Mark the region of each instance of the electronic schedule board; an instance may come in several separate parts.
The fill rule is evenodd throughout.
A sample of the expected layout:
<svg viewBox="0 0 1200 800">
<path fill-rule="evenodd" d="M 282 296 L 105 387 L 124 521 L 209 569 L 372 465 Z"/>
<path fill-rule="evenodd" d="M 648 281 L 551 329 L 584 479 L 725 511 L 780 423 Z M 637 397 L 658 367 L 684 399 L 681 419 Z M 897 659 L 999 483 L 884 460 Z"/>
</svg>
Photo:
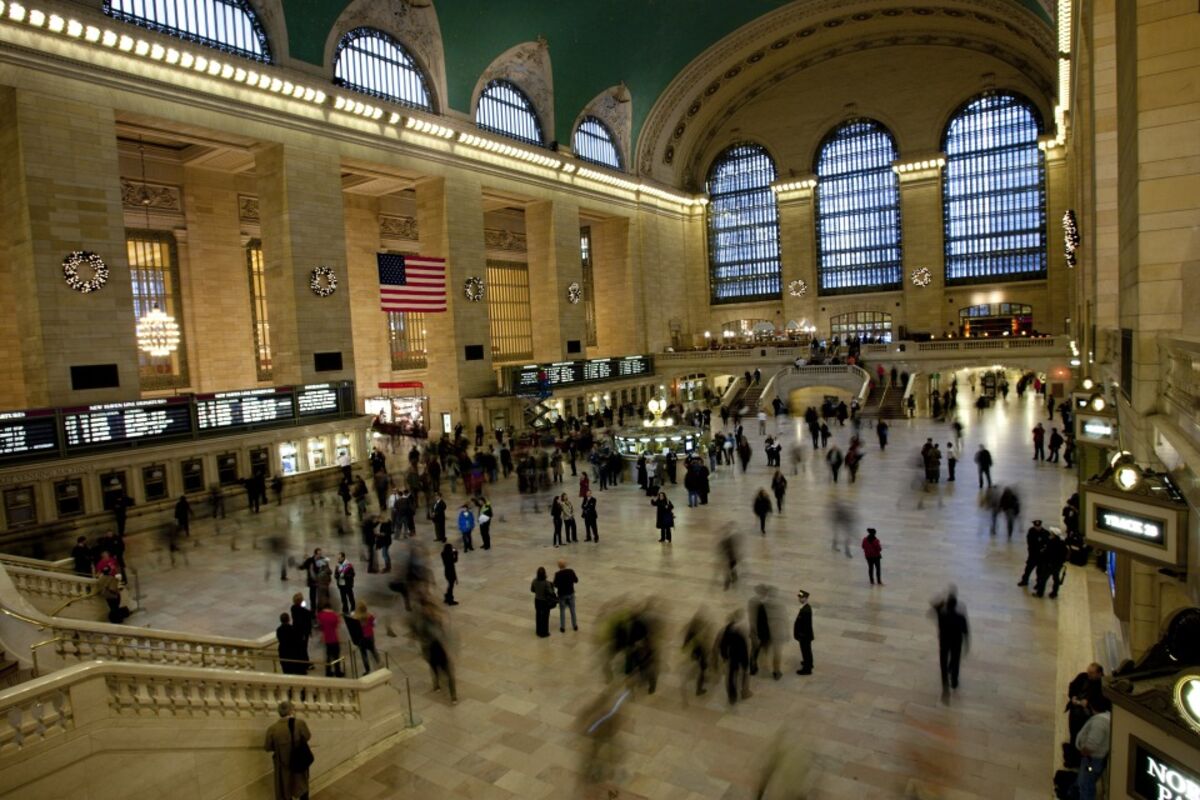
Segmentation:
<svg viewBox="0 0 1200 800">
<path fill-rule="evenodd" d="M 64 441 L 66 451 L 141 443 L 191 435 L 192 431 L 190 398 L 185 397 L 171 397 L 147 400 L 107 403 L 61 410 Z"/>
<path fill-rule="evenodd" d="M 581 361 L 569 361 L 527 365 L 514 368 L 511 374 L 510 385 L 514 393 L 521 394 L 536 391 L 539 384 L 539 374 L 544 372 L 549 386 L 563 388 L 575 385 L 653 375 L 653 361 L 649 356 L 634 355 L 617 358 L 606 358 Z"/>
<path fill-rule="evenodd" d="M 353 383 L 346 381 L 304 385 L 295 390 L 297 414 L 302 417 L 334 415 L 352 410 L 354 405 Z"/>
<path fill-rule="evenodd" d="M 195 398 L 198 430 L 202 433 L 220 432 L 226 429 L 272 425 L 290 422 L 294 419 L 293 401 L 295 393 L 293 387 L 270 387 L 213 393 L 197 394 Z"/>
<path fill-rule="evenodd" d="M 7 412 L 0 412 L 0 462 L 4 461 L 51 456 L 56 454 L 59 446 L 58 433 L 58 424 L 54 409 L 37 409 Z"/>
</svg>

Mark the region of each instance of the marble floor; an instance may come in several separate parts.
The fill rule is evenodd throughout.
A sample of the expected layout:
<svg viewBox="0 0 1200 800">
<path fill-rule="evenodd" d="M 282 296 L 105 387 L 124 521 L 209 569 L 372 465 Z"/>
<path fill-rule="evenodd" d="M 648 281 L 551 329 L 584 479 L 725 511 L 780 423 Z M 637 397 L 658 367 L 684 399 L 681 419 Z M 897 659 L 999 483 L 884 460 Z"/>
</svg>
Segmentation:
<svg viewBox="0 0 1200 800">
<path fill-rule="evenodd" d="M 772 516 L 762 537 L 750 512 L 751 496 L 770 481 L 755 423 L 747 426 L 756 454 L 747 474 L 724 466 L 714 480 L 710 505 L 688 510 L 682 485 L 671 491 L 679 523 L 672 545 L 659 545 L 648 500 L 631 483 L 599 494 L 601 545 L 580 543 L 552 550 L 549 514 L 522 513 L 513 478 L 494 489 L 493 549 L 461 555 L 459 605 L 451 610 L 460 703 L 433 692 L 425 666 L 403 632 L 402 605 L 381 577 L 359 565 L 359 593 L 398 635 L 378 637 L 395 667 L 408 675 L 423 730 L 318 794 L 322 799 L 579 797 L 684 799 L 753 797 L 767 755 L 783 743 L 789 767 L 806 767 L 814 798 L 1047 798 L 1059 691 L 1055 675 L 1057 602 L 1031 596 L 1015 585 L 1024 559 L 1023 527 L 1035 516 L 1057 525 L 1063 500 L 1073 491 L 1074 471 L 1030 461 L 1029 429 L 1046 415 L 1040 403 L 1013 397 L 979 417 L 966 409 L 960 480 L 931 495 L 918 493 L 917 451 L 928 435 L 945 444 L 952 429 L 928 420 L 894 421 L 888 450 L 880 452 L 872 430 L 858 482 L 832 485 L 829 472 L 806 444 L 807 466 L 791 479 L 784 512 Z M 173 569 L 150 540 L 131 544 L 146 607 L 130 623 L 245 637 L 267 634 L 303 580 L 264 576 L 265 556 L 256 539 L 282 530 L 297 558 L 316 545 L 357 555 L 357 538 L 336 539 L 338 506 L 330 494 L 322 506 L 306 495 L 254 516 L 238 511 L 223 522 L 198 521 L 184 562 Z M 815 624 L 815 673 L 797 677 L 798 649 L 788 637 L 782 681 L 761 673 L 751 681 L 752 698 L 730 707 L 718 678 L 706 696 L 695 698 L 680 645 L 682 626 L 702 607 L 715 622 L 747 603 L 757 584 L 773 586 L 788 623 L 796 613 L 795 589 L 810 591 Z M 588 747 L 578 719 L 605 687 L 598 656 L 596 616 L 606 604 L 653 597 L 664 627 L 663 672 L 654 696 L 639 690 L 622 709 L 618 770 L 605 786 L 589 786 L 581 780 L 582 755 Z M 935 625 L 928 615 L 930 599 L 954 582 L 973 628 L 960 688 L 948 705 L 941 704 Z M 577 571 L 580 632 L 559 633 L 554 613 L 551 639 L 535 638 L 530 582 L 538 565 L 552 571 L 561 556 Z M 988 516 L 979 509 L 972 455 L 981 440 L 994 452 L 996 482 L 1018 485 L 1024 509 L 1016 537 L 988 536 Z M 830 548 L 829 509 L 839 500 L 857 508 L 856 544 L 866 526 L 876 527 L 884 544 L 883 587 L 871 587 L 858 546 L 850 559 Z M 730 591 L 721 590 L 716 543 L 729 525 L 744 536 L 741 581 Z M 834 429 L 834 441 L 844 448 L 852 428 Z M 420 537 L 432 542 L 432 526 L 421 519 Z M 795 428 L 787 420 L 782 433 L 789 442 Z M 964 384 L 963 406 L 974 402 Z M 767 797 L 800 797 L 772 790 Z"/>
</svg>

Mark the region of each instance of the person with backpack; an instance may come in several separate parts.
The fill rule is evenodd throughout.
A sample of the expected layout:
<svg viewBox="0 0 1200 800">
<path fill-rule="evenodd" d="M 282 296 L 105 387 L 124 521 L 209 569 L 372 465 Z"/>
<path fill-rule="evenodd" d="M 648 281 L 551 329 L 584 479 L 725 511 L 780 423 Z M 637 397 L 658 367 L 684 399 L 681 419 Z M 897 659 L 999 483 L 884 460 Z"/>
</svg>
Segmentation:
<svg viewBox="0 0 1200 800">
<path fill-rule="evenodd" d="M 266 732 L 264 749 L 271 754 L 274 771 L 274 790 L 275 800 L 292 800 L 297 797 L 307 800 L 309 789 L 309 770 L 314 759 L 309 744 L 311 733 L 306 723 L 295 717 L 292 705 L 289 701 L 281 701 L 277 708 L 280 719 L 271 725 Z"/>
</svg>

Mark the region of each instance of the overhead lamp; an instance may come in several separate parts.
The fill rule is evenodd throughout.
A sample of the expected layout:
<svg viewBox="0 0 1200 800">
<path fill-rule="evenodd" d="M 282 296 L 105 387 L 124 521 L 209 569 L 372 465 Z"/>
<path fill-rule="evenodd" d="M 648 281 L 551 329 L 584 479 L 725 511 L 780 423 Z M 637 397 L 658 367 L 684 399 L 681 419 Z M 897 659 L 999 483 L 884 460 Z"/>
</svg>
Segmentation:
<svg viewBox="0 0 1200 800">
<path fill-rule="evenodd" d="M 1106 407 L 1106 402 L 1103 396 L 1099 394 L 1094 394 L 1090 400 L 1090 404 L 1093 410 L 1097 412 L 1103 411 Z"/>
<path fill-rule="evenodd" d="M 1129 464 L 1124 464 L 1116 470 L 1114 477 L 1114 482 L 1117 487 L 1125 491 L 1132 491 L 1140 483 L 1141 477 L 1140 471 L 1135 465 Z"/>
<path fill-rule="evenodd" d="M 175 319 L 155 305 L 150 312 L 142 316 L 136 327 L 136 337 L 139 349 L 151 356 L 158 357 L 170 356 L 178 347 L 180 342 L 179 327 Z"/>
<path fill-rule="evenodd" d="M 1089 377 L 1085 377 L 1082 382 L 1082 387 L 1085 391 L 1089 391 L 1093 389 L 1095 384 L 1093 380 Z"/>
</svg>

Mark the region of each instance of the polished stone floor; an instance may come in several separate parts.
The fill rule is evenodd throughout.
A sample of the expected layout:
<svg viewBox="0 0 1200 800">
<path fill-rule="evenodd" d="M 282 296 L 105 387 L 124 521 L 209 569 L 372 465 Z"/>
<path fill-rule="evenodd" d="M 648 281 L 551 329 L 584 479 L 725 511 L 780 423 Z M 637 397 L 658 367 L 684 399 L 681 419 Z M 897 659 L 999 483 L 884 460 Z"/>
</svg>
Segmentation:
<svg viewBox="0 0 1200 800">
<path fill-rule="evenodd" d="M 461 555 L 459 605 L 450 611 L 456 650 L 460 703 L 432 692 L 427 670 L 402 628 L 400 600 L 359 564 L 359 592 L 399 635 L 378 640 L 411 681 L 414 707 L 425 729 L 321 792 L 320 798 L 729 798 L 753 798 L 766 755 L 779 743 L 807 757 L 814 798 L 1047 798 L 1059 688 L 1055 682 L 1056 601 L 1034 598 L 1015 585 L 1024 557 L 1023 527 L 1035 516 L 1057 525 L 1062 502 L 1073 489 L 1074 471 L 1030 461 L 1029 429 L 1046 414 L 1040 404 L 1014 397 L 980 417 L 963 409 L 965 457 L 957 484 L 942 484 L 937 494 L 920 494 L 917 451 L 928 435 L 945 444 L 951 427 L 926 420 L 894 421 L 888 451 L 880 453 L 873 431 L 863 428 L 867 454 L 857 484 L 831 484 L 829 472 L 806 444 L 807 467 L 791 478 L 784 514 L 770 517 L 765 538 L 750 513 L 751 496 L 770 481 L 755 423 L 746 426 L 757 453 L 748 472 L 722 467 L 709 506 L 688 510 L 682 485 L 671 491 L 679 522 L 673 545 L 659 545 L 648 500 L 630 483 L 599 495 L 601 542 L 551 549 L 550 516 L 522 513 L 512 478 L 494 490 L 493 549 Z M 133 543 L 145 608 L 130 623 L 248 637 L 269 632 L 303 580 L 264 579 L 265 554 L 255 541 L 268 533 L 284 531 L 297 558 L 317 544 L 335 552 L 338 505 L 330 495 L 322 506 L 303 496 L 255 517 L 240 511 L 219 523 L 199 521 L 183 562 L 173 569 L 151 541 Z M 715 622 L 745 604 L 758 583 L 775 587 L 790 630 L 798 587 L 810 591 L 815 623 L 815 673 L 797 677 L 798 649 L 788 637 L 782 681 L 761 673 L 751 681 L 753 696 L 731 708 L 718 681 L 704 697 L 694 698 L 680 647 L 681 627 L 702 607 Z M 594 622 L 605 604 L 653 597 L 665 628 L 662 675 L 656 695 L 637 692 L 622 709 L 618 772 L 603 787 L 588 787 L 580 779 L 584 739 L 578 716 L 604 689 Z M 958 693 L 942 704 L 934 623 L 928 616 L 930 599 L 956 583 L 973 631 Z M 539 564 L 552 571 L 561 556 L 577 571 L 580 631 L 559 634 L 554 614 L 551 639 L 535 638 L 530 580 Z M 994 452 L 996 482 L 1018 486 L 1024 509 L 1016 537 L 988 536 L 988 516 L 980 510 L 971 455 L 982 440 Z M 877 528 L 884 548 L 883 587 L 871 587 L 858 546 L 850 559 L 831 549 L 830 507 L 839 500 L 856 507 L 855 545 L 867 525 Z M 741 579 L 734 590 L 721 590 L 716 543 L 729 524 L 744 537 Z M 834 441 L 844 448 L 851 428 L 834 428 Z M 420 537 L 432 542 L 432 527 L 421 519 Z M 356 559 L 357 537 L 341 544 Z M 568 478 L 564 488 L 575 498 L 578 486 Z M 964 383 L 963 406 L 974 402 Z"/>
</svg>

